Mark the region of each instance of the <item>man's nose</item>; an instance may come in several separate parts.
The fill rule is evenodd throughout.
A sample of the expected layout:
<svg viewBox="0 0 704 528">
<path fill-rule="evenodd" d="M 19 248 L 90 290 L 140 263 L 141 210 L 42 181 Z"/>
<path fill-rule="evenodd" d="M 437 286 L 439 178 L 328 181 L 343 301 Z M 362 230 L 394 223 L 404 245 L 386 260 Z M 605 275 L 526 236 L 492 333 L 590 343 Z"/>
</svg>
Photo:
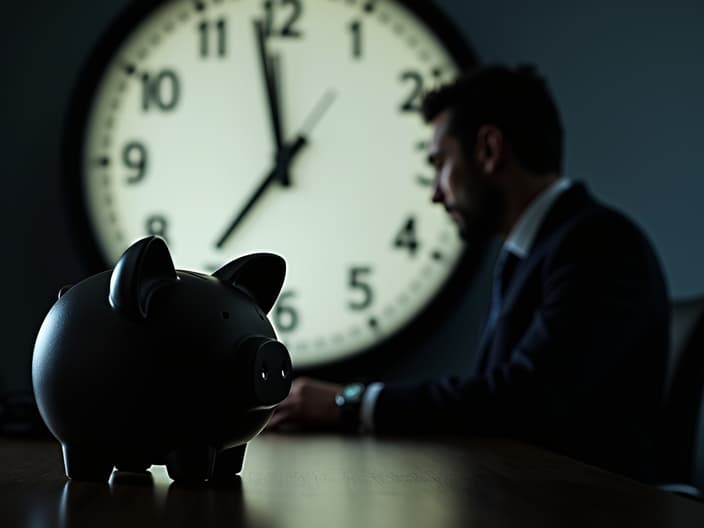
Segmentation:
<svg viewBox="0 0 704 528">
<path fill-rule="evenodd" d="M 435 177 L 433 182 L 432 189 L 431 201 L 434 203 L 444 203 L 444 195 L 440 187 L 439 182 L 439 178 Z"/>
</svg>

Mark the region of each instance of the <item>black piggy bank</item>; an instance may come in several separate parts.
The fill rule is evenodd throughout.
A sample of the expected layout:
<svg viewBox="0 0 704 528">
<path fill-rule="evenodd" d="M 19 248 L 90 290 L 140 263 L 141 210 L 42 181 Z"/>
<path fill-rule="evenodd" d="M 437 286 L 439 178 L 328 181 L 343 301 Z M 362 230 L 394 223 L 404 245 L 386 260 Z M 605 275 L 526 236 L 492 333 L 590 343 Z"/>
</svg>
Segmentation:
<svg viewBox="0 0 704 528">
<path fill-rule="evenodd" d="M 176 270 L 164 240 L 150 236 L 129 246 L 113 269 L 88 278 L 74 286 L 63 288 L 39 330 L 34 350 L 32 372 L 34 392 L 42 418 L 62 445 L 66 476 L 71 479 L 107 481 L 113 469 L 144 472 L 153 464 L 165 464 L 172 480 L 193 482 L 233 480 L 242 469 L 246 443 L 264 428 L 278 403 L 289 394 L 292 361 L 284 345 L 278 342 L 267 316 L 281 289 L 285 274 L 285 261 L 273 254 L 252 254 L 230 262 L 211 275 Z"/>
</svg>

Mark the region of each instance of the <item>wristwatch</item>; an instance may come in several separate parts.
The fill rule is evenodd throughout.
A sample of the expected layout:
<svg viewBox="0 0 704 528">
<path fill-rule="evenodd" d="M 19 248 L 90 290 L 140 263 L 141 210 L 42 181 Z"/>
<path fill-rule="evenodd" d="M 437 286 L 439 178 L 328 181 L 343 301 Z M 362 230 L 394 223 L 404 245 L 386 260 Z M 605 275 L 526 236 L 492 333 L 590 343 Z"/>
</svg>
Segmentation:
<svg viewBox="0 0 704 528">
<path fill-rule="evenodd" d="M 366 390 L 366 385 L 362 383 L 353 383 L 343 387 L 341 391 L 335 396 L 335 403 L 340 411 L 340 422 L 343 430 L 347 432 L 359 432 L 361 423 L 361 418 L 360 414 L 363 397 Z"/>
</svg>

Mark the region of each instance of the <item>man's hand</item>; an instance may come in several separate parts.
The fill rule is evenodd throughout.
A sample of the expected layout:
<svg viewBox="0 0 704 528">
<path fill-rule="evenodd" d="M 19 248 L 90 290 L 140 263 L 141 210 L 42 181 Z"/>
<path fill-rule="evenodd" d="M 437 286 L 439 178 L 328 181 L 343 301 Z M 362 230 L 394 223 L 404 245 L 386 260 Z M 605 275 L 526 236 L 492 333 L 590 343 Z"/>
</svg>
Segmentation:
<svg viewBox="0 0 704 528">
<path fill-rule="evenodd" d="M 269 429 L 279 427 L 283 425 L 294 425 L 306 428 L 321 429 L 337 429 L 340 425 L 340 412 L 335 403 L 335 396 L 342 390 L 343 386 L 303 377 L 294 380 L 288 397 L 279 405 L 268 426 Z"/>
</svg>

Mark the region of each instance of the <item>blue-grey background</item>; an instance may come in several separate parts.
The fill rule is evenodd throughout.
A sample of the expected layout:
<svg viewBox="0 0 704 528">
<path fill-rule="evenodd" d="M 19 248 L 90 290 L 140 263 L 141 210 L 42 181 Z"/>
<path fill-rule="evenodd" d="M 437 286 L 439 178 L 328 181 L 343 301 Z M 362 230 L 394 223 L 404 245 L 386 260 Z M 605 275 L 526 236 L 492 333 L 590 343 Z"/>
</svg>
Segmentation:
<svg viewBox="0 0 704 528">
<path fill-rule="evenodd" d="M 531 62 L 537 64 L 549 80 L 562 111 L 566 128 L 566 174 L 587 182 L 600 197 L 626 211 L 645 228 L 661 254 L 674 298 L 682 298 L 704 293 L 704 244 L 701 239 L 704 151 L 704 69 L 701 58 L 704 47 L 704 3 L 698 0 L 569 2 L 562 0 L 493 0 L 489 3 L 467 0 L 437 0 L 466 35 L 483 61 Z M 2 240 L 0 275 L 3 279 L 2 341 L 0 347 L 0 386 L 9 389 L 30 387 L 29 367 L 34 336 L 60 285 L 79 280 L 87 273 L 70 238 L 65 208 L 60 192 L 60 149 L 61 129 L 70 95 L 89 49 L 128 0 L 36 0 L 5 3 L 0 21 L 0 106 L 2 113 L 0 144 L 3 191 L 0 195 L 0 225 Z M 491 263 L 487 257 L 472 288 L 442 325 L 429 330 L 427 338 L 389 373 L 387 377 L 415 379 L 447 372 L 465 372 L 473 362 L 473 349 L 488 298 L 488 285 Z"/>
</svg>

